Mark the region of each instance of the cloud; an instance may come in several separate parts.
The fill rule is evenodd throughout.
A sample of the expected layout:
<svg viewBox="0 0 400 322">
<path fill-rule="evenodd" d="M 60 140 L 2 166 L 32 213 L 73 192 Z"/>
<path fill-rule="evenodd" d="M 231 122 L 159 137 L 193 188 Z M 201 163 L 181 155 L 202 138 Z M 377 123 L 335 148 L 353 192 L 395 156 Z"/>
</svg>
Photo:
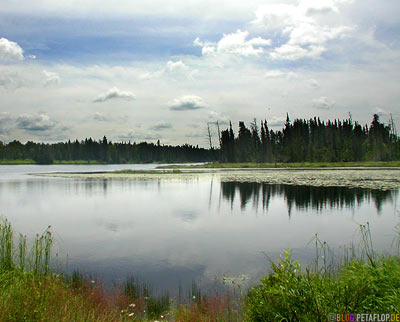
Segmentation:
<svg viewBox="0 0 400 322">
<path fill-rule="evenodd" d="M 319 89 L 320 87 L 320 85 L 318 81 L 314 79 L 309 79 L 308 82 L 308 86 L 312 89 Z"/>
<path fill-rule="evenodd" d="M 169 103 L 169 109 L 173 111 L 177 111 L 194 110 L 205 108 L 207 107 L 207 105 L 203 100 L 201 97 L 193 95 L 186 95 L 179 98 L 175 98 L 172 102 Z"/>
<path fill-rule="evenodd" d="M 139 79 L 142 80 L 147 80 L 160 77 L 164 74 L 164 69 L 153 72 L 146 72 L 139 75 Z"/>
<path fill-rule="evenodd" d="M 272 70 L 268 71 L 264 74 L 264 78 L 279 78 L 284 77 L 288 79 L 292 79 L 297 77 L 298 76 L 297 73 L 293 72 L 286 72 L 279 70 Z"/>
<path fill-rule="evenodd" d="M 215 111 L 211 111 L 213 110 L 209 111 L 208 112 L 208 120 L 212 122 L 214 122 L 218 121 L 220 125 L 225 125 L 229 123 L 230 119 L 228 116 L 222 113 Z"/>
<path fill-rule="evenodd" d="M 330 26 L 320 24 L 315 14 L 339 13 L 339 4 L 349 1 L 335 0 L 302 0 L 297 5 L 283 4 L 269 4 L 259 7 L 255 12 L 256 19 L 252 22 L 262 27 L 267 30 L 280 33 L 282 38 L 288 40 L 280 46 L 275 48 L 270 54 L 271 59 L 292 60 L 298 60 L 306 58 L 310 58 L 314 59 L 320 57 L 327 49 L 328 40 L 339 39 L 344 37 L 354 30 L 354 27 L 344 26 Z"/>
<path fill-rule="evenodd" d="M 260 37 L 252 38 L 248 40 L 249 32 L 238 29 L 235 33 L 227 34 L 223 34 L 223 36 L 217 43 L 207 42 L 202 42 L 198 37 L 194 40 L 193 45 L 202 47 L 202 55 L 210 55 L 216 53 L 221 53 L 234 54 L 242 56 L 256 56 L 263 53 L 265 46 L 271 46 L 272 42 L 271 39 L 265 39 Z"/>
<path fill-rule="evenodd" d="M 138 140 L 140 141 L 153 140 L 157 140 L 162 138 L 161 134 L 149 132 L 143 133 L 139 131 L 133 130 L 128 130 L 127 132 L 117 135 L 116 138 L 117 140 L 128 141 Z"/>
<path fill-rule="evenodd" d="M 25 130 L 34 132 L 47 131 L 54 128 L 56 124 L 53 120 L 51 120 L 49 116 L 44 114 L 40 114 L 36 116 L 27 114 L 25 114 L 18 116 L 16 120 L 17 126 L 17 128 Z"/>
<path fill-rule="evenodd" d="M 0 134 L 4 134 L 8 133 L 10 123 L 13 121 L 12 116 L 7 112 L 0 112 Z"/>
<path fill-rule="evenodd" d="M 281 117 L 273 116 L 272 118 L 268 119 L 267 118 L 267 122 L 268 126 L 283 126 L 286 120 L 286 118 L 285 117 Z"/>
<path fill-rule="evenodd" d="M 60 78 L 58 74 L 53 72 L 49 72 L 45 70 L 43 70 L 43 73 L 45 77 L 44 85 L 46 86 L 51 85 L 55 85 L 59 83 Z"/>
<path fill-rule="evenodd" d="M 173 61 L 168 61 L 164 67 L 160 69 L 153 72 L 146 72 L 139 75 L 139 79 L 143 80 L 147 80 L 155 78 L 159 78 L 164 76 L 175 77 L 186 77 L 193 80 L 193 76 L 199 71 L 197 70 L 191 70 L 191 68 L 185 64 L 182 60 L 179 60 L 175 62 Z"/>
<path fill-rule="evenodd" d="M 0 60 L 7 61 L 20 61 L 24 59 L 23 52 L 22 48 L 15 42 L 9 41 L 8 39 L 4 38 L 0 38 Z"/>
<path fill-rule="evenodd" d="M 326 110 L 330 109 L 334 106 L 335 102 L 336 101 L 329 101 L 327 97 L 321 96 L 323 97 L 317 98 L 312 100 L 312 103 L 315 108 L 322 109 L 326 109 Z"/>
<path fill-rule="evenodd" d="M 382 117 L 382 116 L 386 116 L 390 114 L 389 112 L 384 109 L 380 107 L 376 107 L 375 112 L 377 114 Z"/>
<path fill-rule="evenodd" d="M 277 48 L 272 52 L 270 54 L 271 58 L 274 59 L 297 60 L 305 58 L 316 58 L 320 57 L 323 52 L 326 51 L 326 48 L 322 46 L 309 46 L 306 48 L 296 45 L 285 44 Z"/>
<path fill-rule="evenodd" d="M 167 70 L 172 72 L 175 71 L 185 71 L 189 68 L 180 60 L 175 62 L 171 61 L 168 61 L 166 67 Z"/>
<path fill-rule="evenodd" d="M 103 114 L 99 112 L 97 112 L 93 115 L 93 119 L 97 121 L 104 122 L 109 120 L 110 119 Z"/>
<path fill-rule="evenodd" d="M 207 134 L 206 135 L 206 131 L 202 132 L 196 131 L 198 132 L 186 132 L 185 137 L 188 138 L 206 138 Z"/>
<path fill-rule="evenodd" d="M 124 99 L 129 101 L 135 99 L 135 94 L 131 92 L 127 91 L 122 91 L 117 88 L 118 87 L 113 87 L 107 92 L 98 96 L 97 98 L 92 101 L 95 102 L 104 102 L 108 100 L 113 99 L 119 98 Z"/>
<path fill-rule="evenodd" d="M 340 38 L 344 36 L 354 28 L 345 26 L 335 27 L 321 26 L 317 24 L 311 23 L 302 23 L 293 28 L 289 29 L 286 32 L 290 34 L 290 39 L 288 43 L 292 45 L 320 45 L 325 44 L 329 40 Z"/>
<path fill-rule="evenodd" d="M 24 85 L 24 80 L 20 77 L 18 73 L 6 73 L 2 72 L 0 75 L 0 86 L 5 88 L 8 89 L 14 89 L 19 88 Z"/>
<path fill-rule="evenodd" d="M 165 122 L 161 122 L 157 124 L 154 124 L 156 125 L 150 127 L 151 130 L 159 131 L 160 130 L 170 129 L 172 128 L 172 124 Z"/>
</svg>

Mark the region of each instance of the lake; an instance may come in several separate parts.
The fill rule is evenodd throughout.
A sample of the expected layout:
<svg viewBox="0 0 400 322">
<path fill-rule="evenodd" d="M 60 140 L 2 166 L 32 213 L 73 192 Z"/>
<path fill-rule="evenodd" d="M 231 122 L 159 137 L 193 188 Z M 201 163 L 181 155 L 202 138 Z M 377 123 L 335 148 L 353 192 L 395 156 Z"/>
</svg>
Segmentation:
<svg viewBox="0 0 400 322">
<path fill-rule="evenodd" d="M 332 174 L 327 170 L 309 170 L 318 172 L 304 172 L 308 179 L 301 184 L 288 180 L 303 173 L 286 170 L 259 170 L 251 175 L 251 171 L 215 171 L 191 174 L 157 175 L 146 177 L 96 177 L 76 176 L 56 177 L 27 175 L 33 173 L 72 172 L 96 172 L 126 169 L 153 169 L 158 165 L 58 165 L 44 166 L 30 165 L 0 166 L 0 214 L 11 222 L 15 230 L 31 237 L 42 232 L 50 225 L 55 238 L 54 252 L 58 254 L 57 268 L 69 272 L 78 269 L 107 283 L 121 283 L 130 275 L 152 284 L 158 290 L 176 292 L 179 286 L 187 290 L 193 281 L 206 288 L 216 284 L 224 277 L 246 276 L 254 284 L 269 268 L 269 259 L 277 259 L 282 252 L 289 248 L 293 250 L 294 257 L 307 264 L 314 258 L 315 250 L 310 242 L 315 234 L 336 250 L 351 243 L 358 243 L 359 225 L 369 222 L 375 249 L 381 252 L 393 252 L 392 244 L 399 218 L 398 210 L 400 170 L 350 170 L 338 170 Z M 366 179 L 353 181 L 366 182 L 366 186 L 340 186 L 340 183 L 320 185 L 311 183 L 316 181 L 312 175 L 321 173 L 337 178 L 341 176 L 353 177 L 361 173 Z M 382 182 L 375 189 L 370 184 L 382 177 Z M 280 176 L 290 179 L 277 181 Z"/>
</svg>

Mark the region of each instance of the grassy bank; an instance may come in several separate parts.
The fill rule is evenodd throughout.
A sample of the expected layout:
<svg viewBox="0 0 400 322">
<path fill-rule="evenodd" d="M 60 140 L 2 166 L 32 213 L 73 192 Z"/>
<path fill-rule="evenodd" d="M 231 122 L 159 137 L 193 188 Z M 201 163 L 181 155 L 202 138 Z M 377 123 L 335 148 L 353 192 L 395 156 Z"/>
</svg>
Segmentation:
<svg viewBox="0 0 400 322">
<path fill-rule="evenodd" d="M 167 294 L 153 298 L 149 287 L 134 279 L 128 279 L 122 286 L 106 293 L 98 281 L 85 280 L 78 272 L 70 276 L 54 274 L 51 270 L 51 258 L 52 234 L 47 230 L 41 235 L 37 235 L 29 249 L 25 236 L 15 236 L 10 224 L 4 220 L 0 224 L 0 321 L 121 321 L 232 322 L 246 321 L 250 322 L 267 321 L 326 321 L 330 313 L 400 313 L 400 259 L 395 256 L 377 256 L 373 250 L 368 224 L 360 227 L 363 242 L 358 255 L 353 252 L 344 255 L 341 262 L 330 257 L 327 246 L 316 239 L 316 257 L 314 263 L 305 269 L 292 259 L 290 251 L 286 251 L 279 261 L 271 263 L 272 271 L 256 285 L 238 299 L 231 298 L 230 293 L 203 296 L 200 291 L 194 289 L 189 299 L 179 304 Z"/>
<path fill-rule="evenodd" d="M 309 162 L 289 163 L 208 163 L 201 165 L 174 165 L 159 167 L 160 168 L 168 169 L 171 168 L 187 168 L 191 169 L 200 168 L 215 168 L 219 169 L 230 168 L 320 168 L 357 167 L 400 167 L 400 161 L 367 161 L 363 162 L 321 162 L 313 163 Z"/>
<path fill-rule="evenodd" d="M 105 164 L 101 162 L 94 160 L 54 160 L 53 164 L 66 164 L 64 165 L 73 164 Z M 24 165 L 37 164 L 34 160 L 30 159 L 26 159 L 24 160 L 0 160 L 0 165 Z"/>
<path fill-rule="evenodd" d="M 108 163 L 103 161 L 95 160 L 53 160 L 53 164 L 70 165 L 91 164 L 116 164 L 114 163 Z M 36 164 L 40 164 L 31 159 L 17 160 L 10 160 L 0 159 L 0 165 L 19 165 Z M 156 162 L 145 162 L 139 163 L 141 162 L 133 163 L 117 163 L 120 164 L 157 164 L 170 163 L 172 162 L 164 161 L 158 161 Z M 188 163 L 192 163 L 190 162 L 178 162 L 181 164 Z"/>
<path fill-rule="evenodd" d="M 32 164 L 36 164 L 34 160 L 29 159 L 23 160 L 4 160 L 0 159 L 0 165 L 19 165 Z"/>
</svg>

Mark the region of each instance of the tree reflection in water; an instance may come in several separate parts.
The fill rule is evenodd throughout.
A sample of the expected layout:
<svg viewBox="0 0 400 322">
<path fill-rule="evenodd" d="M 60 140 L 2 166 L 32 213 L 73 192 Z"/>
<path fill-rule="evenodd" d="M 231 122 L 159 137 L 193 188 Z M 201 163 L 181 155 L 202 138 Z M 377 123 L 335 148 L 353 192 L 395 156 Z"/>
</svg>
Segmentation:
<svg viewBox="0 0 400 322">
<path fill-rule="evenodd" d="M 258 207 L 261 203 L 264 210 L 268 210 L 271 198 L 279 196 L 285 198 L 288 208 L 289 214 L 293 207 L 302 210 L 315 209 L 318 211 L 328 208 L 349 208 L 373 201 L 379 214 L 384 203 L 388 201 L 393 202 L 398 194 L 398 190 L 386 191 L 374 189 L 339 187 L 298 186 L 294 185 L 285 185 L 250 182 L 221 182 L 221 188 L 223 197 L 230 202 L 232 207 L 236 196 L 240 197 L 240 205 L 243 210 L 251 200 L 254 208 Z"/>
</svg>

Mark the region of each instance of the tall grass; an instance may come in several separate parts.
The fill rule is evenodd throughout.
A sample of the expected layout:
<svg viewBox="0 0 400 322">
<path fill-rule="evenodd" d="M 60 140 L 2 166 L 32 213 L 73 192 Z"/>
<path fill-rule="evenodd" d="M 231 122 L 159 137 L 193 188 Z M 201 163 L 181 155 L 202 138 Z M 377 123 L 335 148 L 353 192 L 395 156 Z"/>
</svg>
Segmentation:
<svg viewBox="0 0 400 322">
<path fill-rule="evenodd" d="M 19 245 L 15 246 L 14 234 L 10 222 L 6 219 L 0 219 L 0 268 L 2 271 L 9 270 L 18 269 L 22 271 L 31 271 L 37 274 L 43 273 L 47 275 L 50 271 L 51 249 L 53 241 L 52 235 L 48 227 L 42 235 L 36 235 L 30 250 L 27 249 L 27 237 L 19 233 L 18 244 Z"/>
</svg>

